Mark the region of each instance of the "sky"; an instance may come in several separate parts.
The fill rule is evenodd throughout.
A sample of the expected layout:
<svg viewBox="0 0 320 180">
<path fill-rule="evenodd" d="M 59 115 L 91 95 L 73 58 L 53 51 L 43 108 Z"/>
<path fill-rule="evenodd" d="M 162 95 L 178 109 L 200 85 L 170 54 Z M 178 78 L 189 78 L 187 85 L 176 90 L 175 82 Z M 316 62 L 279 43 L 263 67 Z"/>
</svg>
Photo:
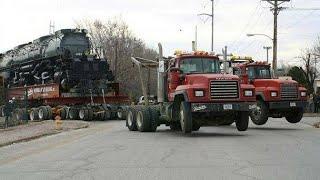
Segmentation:
<svg viewBox="0 0 320 180">
<path fill-rule="evenodd" d="M 211 47 L 211 18 L 197 15 L 201 13 L 211 13 L 211 0 L 205 0 L 112 0 L 27 0 L 1 0 L 0 11 L 0 53 L 19 45 L 31 41 L 49 33 L 49 27 L 50 21 L 54 21 L 56 30 L 75 27 L 76 22 L 86 19 L 106 21 L 113 18 L 120 18 L 126 22 L 134 35 L 142 39 L 152 48 L 157 48 L 157 43 L 161 42 L 164 48 L 164 55 L 172 55 L 175 50 L 191 50 L 191 43 L 195 38 L 195 26 L 198 30 L 198 49 L 209 51 Z M 260 0 L 215 0 L 215 52 L 220 53 L 223 46 L 228 46 L 229 52 L 238 55 L 251 56 L 258 60 L 266 60 L 266 52 L 262 46 L 272 46 L 272 41 L 264 36 L 247 37 L 246 33 L 262 33 L 272 36 L 273 30 L 273 17 L 268 3 Z M 302 50 L 313 45 L 320 34 L 320 10 L 286 10 L 279 13 L 279 64 L 296 64 Z M 320 8 L 320 0 L 293 0 L 289 3 L 285 3 L 283 7 L 296 8 Z"/>
</svg>

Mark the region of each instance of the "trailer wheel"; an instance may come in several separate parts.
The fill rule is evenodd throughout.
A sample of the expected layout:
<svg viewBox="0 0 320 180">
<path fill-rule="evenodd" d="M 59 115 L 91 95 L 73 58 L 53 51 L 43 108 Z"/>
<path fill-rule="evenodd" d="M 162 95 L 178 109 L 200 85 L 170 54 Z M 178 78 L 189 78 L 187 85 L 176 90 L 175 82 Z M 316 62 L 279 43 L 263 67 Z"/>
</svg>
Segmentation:
<svg viewBox="0 0 320 180">
<path fill-rule="evenodd" d="M 79 115 L 78 109 L 74 108 L 76 107 L 71 107 L 69 111 L 69 119 L 72 120 L 78 120 L 79 119 L 78 115 Z"/>
<path fill-rule="evenodd" d="M 130 107 L 128 111 L 126 121 L 126 125 L 130 131 L 137 131 L 136 120 L 136 109 L 134 107 Z"/>
<path fill-rule="evenodd" d="M 47 106 L 40 106 L 38 109 L 39 120 L 44 121 L 42 120 L 47 120 L 48 116 L 48 111 L 46 107 Z"/>
<path fill-rule="evenodd" d="M 301 108 L 297 109 L 296 109 L 291 112 L 286 116 L 285 115 L 286 120 L 290 123 L 294 123 L 292 124 L 300 122 L 303 117 L 304 110 Z"/>
<path fill-rule="evenodd" d="M 146 132 L 150 131 L 150 123 L 151 119 L 149 109 L 148 107 L 144 107 L 140 109 L 137 112 L 136 120 L 137 128 L 140 132 Z"/>
<path fill-rule="evenodd" d="M 33 108 L 30 110 L 29 117 L 31 121 L 38 121 L 39 119 L 38 109 L 37 108 Z"/>
<path fill-rule="evenodd" d="M 251 110 L 250 113 L 250 117 L 253 123 L 257 125 L 262 125 L 266 124 L 266 123 L 268 120 L 268 108 L 264 101 L 263 100 L 259 100 L 258 99 L 256 108 Z"/>
<path fill-rule="evenodd" d="M 249 112 L 241 112 L 240 111 L 239 116 L 236 120 L 236 126 L 239 132 L 240 131 L 246 131 L 248 129 L 249 119 Z"/>
<path fill-rule="evenodd" d="M 49 120 L 53 119 L 53 115 L 52 108 L 50 106 L 46 106 L 48 114 L 47 119 L 48 120 Z"/>
<path fill-rule="evenodd" d="M 180 112 L 179 114 L 180 118 L 180 122 L 182 131 L 184 134 L 188 134 L 192 132 L 192 119 L 191 108 L 190 103 L 183 101 L 182 100 L 180 107 Z"/>
<path fill-rule="evenodd" d="M 123 107 L 119 107 L 117 111 L 117 118 L 120 120 L 122 120 L 126 119 L 126 114 Z"/>
<path fill-rule="evenodd" d="M 160 113 L 159 112 L 157 107 L 155 106 L 151 106 L 149 109 L 151 117 L 150 118 L 150 131 L 152 132 L 156 132 L 158 126 Z"/>
<path fill-rule="evenodd" d="M 81 108 L 79 111 L 79 115 L 78 115 L 80 120 L 87 121 L 88 121 L 89 116 L 88 113 L 88 109 L 85 107 Z"/>
<path fill-rule="evenodd" d="M 68 115 L 67 111 L 67 107 L 62 107 L 60 110 L 60 116 L 62 120 L 68 119 L 67 118 L 67 113 Z"/>
<path fill-rule="evenodd" d="M 5 116 L 4 111 L 4 106 L 1 106 L 0 109 L 0 117 L 4 117 Z"/>
</svg>

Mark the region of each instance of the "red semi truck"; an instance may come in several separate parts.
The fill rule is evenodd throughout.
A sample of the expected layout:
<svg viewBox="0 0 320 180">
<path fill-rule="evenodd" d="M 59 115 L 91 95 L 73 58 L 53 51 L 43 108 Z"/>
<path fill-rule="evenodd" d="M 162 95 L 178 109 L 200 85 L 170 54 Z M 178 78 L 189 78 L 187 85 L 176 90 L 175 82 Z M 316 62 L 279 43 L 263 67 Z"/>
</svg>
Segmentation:
<svg viewBox="0 0 320 180">
<path fill-rule="evenodd" d="M 145 105 L 141 106 L 132 106 L 129 110 L 127 116 L 127 126 L 130 131 L 155 131 L 160 124 L 165 124 L 174 130 L 182 130 L 183 133 L 188 133 L 199 130 L 201 126 L 216 125 L 223 125 L 235 123 L 238 130 L 243 131 L 247 130 L 249 118 L 249 109 L 255 102 L 255 93 L 253 85 L 249 84 L 241 84 L 238 76 L 220 73 L 220 60 L 216 55 L 201 51 L 188 53 L 182 52 L 176 52 L 175 57 L 169 58 L 163 58 L 161 45 L 159 45 L 160 58 L 159 61 L 142 59 L 143 58 L 132 58 L 133 62 L 138 65 L 139 69 L 143 67 L 154 67 L 158 68 L 158 105 L 148 105 L 148 99 L 145 98 Z M 147 97 L 142 78 L 141 78 L 144 94 Z"/>
<path fill-rule="evenodd" d="M 288 79 L 282 78 L 272 78 L 272 74 L 270 68 L 270 64 L 266 62 L 255 62 L 250 58 L 231 58 L 233 74 L 239 76 L 241 79 L 243 84 L 249 84 L 254 85 L 256 93 L 257 106 L 250 111 L 250 116 L 253 123 L 257 125 L 262 125 L 267 122 L 269 117 L 278 118 L 285 117 L 289 123 L 298 123 L 302 119 L 305 107 L 307 103 L 307 89 L 301 86 L 295 81 Z"/>
</svg>

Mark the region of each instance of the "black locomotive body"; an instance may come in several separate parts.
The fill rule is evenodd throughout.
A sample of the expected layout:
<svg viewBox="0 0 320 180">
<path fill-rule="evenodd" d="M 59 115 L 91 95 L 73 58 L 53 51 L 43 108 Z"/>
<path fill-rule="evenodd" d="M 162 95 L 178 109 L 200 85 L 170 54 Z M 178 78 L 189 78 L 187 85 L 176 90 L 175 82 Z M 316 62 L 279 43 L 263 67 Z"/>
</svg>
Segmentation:
<svg viewBox="0 0 320 180">
<path fill-rule="evenodd" d="M 13 49 L 6 52 L 0 56 L 0 70 L 8 88 L 55 83 L 60 85 L 61 92 L 79 92 L 86 93 L 88 90 L 93 91 L 108 87 L 106 87 L 108 83 L 114 80 L 112 73 L 109 68 L 108 60 L 90 54 L 91 50 L 89 36 L 88 38 L 86 30 L 72 29 L 62 29 L 51 35 L 44 36 L 29 43 L 20 45 Z"/>
</svg>

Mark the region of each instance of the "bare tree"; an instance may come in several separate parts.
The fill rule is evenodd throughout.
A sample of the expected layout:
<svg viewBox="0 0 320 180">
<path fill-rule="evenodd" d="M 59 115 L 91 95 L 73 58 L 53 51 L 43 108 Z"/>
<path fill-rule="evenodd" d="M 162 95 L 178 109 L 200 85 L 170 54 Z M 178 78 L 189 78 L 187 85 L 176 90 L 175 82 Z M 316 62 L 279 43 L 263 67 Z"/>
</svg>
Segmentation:
<svg viewBox="0 0 320 180">
<path fill-rule="evenodd" d="M 128 26 L 125 22 L 118 18 L 114 18 L 113 20 L 108 20 L 107 22 L 103 22 L 98 20 L 93 21 L 85 20 L 77 23 L 78 28 L 84 28 L 88 29 L 91 40 L 94 53 L 98 54 L 99 56 L 107 59 L 115 76 L 116 81 L 121 83 L 121 91 L 130 95 L 135 98 L 138 96 L 142 95 L 139 81 L 137 74 L 137 70 L 131 62 L 130 58 L 133 56 L 144 57 L 144 58 L 155 59 L 158 55 L 156 51 L 147 47 L 143 41 L 133 35 Z M 148 79 L 150 83 L 149 90 L 150 94 L 155 94 L 156 92 L 157 85 L 156 81 L 157 77 L 155 70 L 144 70 L 144 75 L 146 82 Z"/>
</svg>

